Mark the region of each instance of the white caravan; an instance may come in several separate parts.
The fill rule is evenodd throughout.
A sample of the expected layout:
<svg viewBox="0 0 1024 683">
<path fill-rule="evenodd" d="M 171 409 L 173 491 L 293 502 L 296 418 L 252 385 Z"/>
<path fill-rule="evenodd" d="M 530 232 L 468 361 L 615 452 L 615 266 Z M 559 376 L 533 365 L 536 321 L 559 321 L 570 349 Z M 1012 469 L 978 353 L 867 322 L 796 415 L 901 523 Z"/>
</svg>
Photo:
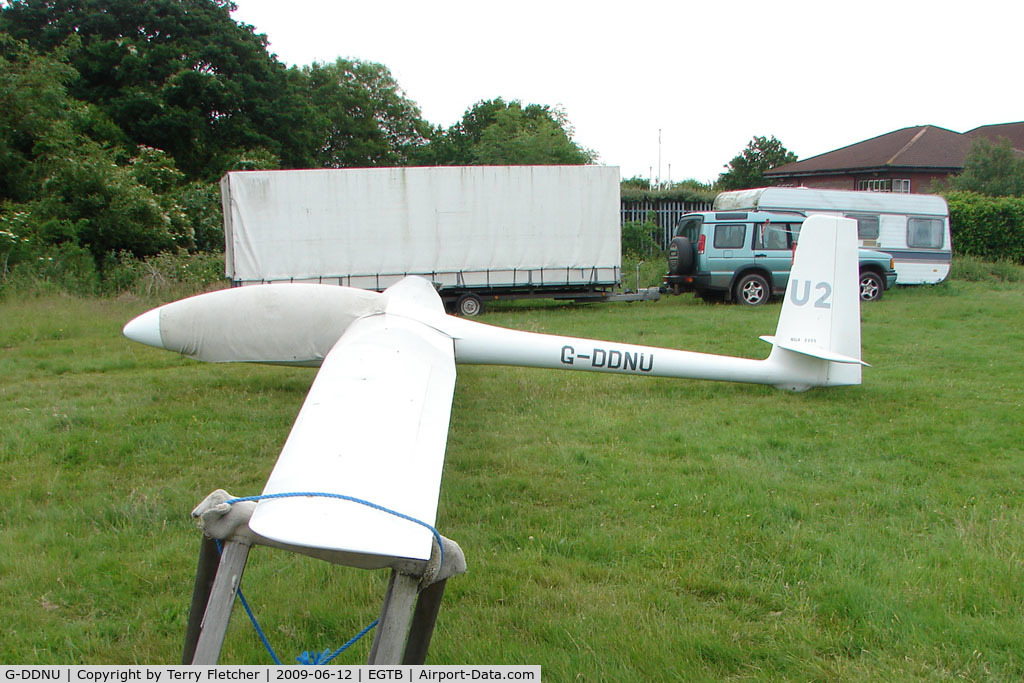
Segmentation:
<svg viewBox="0 0 1024 683">
<path fill-rule="evenodd" d="M 951 239 L 947 203 L 939 195 L 882 193 L 858 191 L 823 190 L 807 188 L 772 187 L 723 192 L 716 197 L 713 207 L 715 211 L 749 210 L 783 212 L 790 211 L 806 215 L 819 214 L 851 218 L 857 221 L 860 246 L 889 253 L 894 259 L 898 285 L 941 283 L 948 275 L 951 263 Z"/>
</svg>

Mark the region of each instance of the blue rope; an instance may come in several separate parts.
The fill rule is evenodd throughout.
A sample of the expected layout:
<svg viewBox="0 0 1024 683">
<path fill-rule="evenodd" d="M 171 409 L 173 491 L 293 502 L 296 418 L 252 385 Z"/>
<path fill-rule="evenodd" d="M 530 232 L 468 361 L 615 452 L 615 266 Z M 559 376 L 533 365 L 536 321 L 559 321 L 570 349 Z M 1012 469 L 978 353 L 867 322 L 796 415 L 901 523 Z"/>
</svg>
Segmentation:
<svg viewBox="0 0 1024 683">
<path fill-rule="evenodd" d="M 438 545 L 440 553 L 439 558 L 440 566 L 444 561 L 444 548 L 441 535 L 435 527 L 423 521 L 402 513 L 385 507 L 369 501 L 341 494 L 320 492 L 292 492 L 233 498 L 226 501 L 229 505 L 235 503 L 297 497 L 317 497 L 338 499 L 359 504 L 423 526 L 431 532 Z"/>
<path fill-rule="evenodd" d="M 342 646 L 332 653 L 328 650 L 318 653 L 304 652 L 296 659 L 300 664 L 313 665 L 326 665 L 359 640 L 371 630 L 378 625 L 379 618 L 367 626 L 359 633 Z"/>
<path fill-rule="evenodd" d="M 426 528 L 432 533 L 438 545 L 440 554 L 439 561 L 443 566 L 444 556 L 444 549 L 441 535 L 434 526 L 405 514 L 365 500 L 340 494 L 316 492 L 295 492 L 233 498 L 224 502 L 230 505 L 240 502 L 257 502 L 261 500 L 296 497 L 319 497 L 339 499 L 360 504 L 417 524 Z M 308 665 L 321 665 L 328 664 L 378 625 L 379 620 L 375 620 L 334 652 L 327 650 L 317 653 L 305 651 L 296 658 L 297 663 Z M 282 664 L 265 635 L 239 586 L 237 593 L 239 599 L 260 639 L 276 665 Z M 218 539 L 217 544 L 218 552 L 221 552 L 221 543 Z"/>
</svg>

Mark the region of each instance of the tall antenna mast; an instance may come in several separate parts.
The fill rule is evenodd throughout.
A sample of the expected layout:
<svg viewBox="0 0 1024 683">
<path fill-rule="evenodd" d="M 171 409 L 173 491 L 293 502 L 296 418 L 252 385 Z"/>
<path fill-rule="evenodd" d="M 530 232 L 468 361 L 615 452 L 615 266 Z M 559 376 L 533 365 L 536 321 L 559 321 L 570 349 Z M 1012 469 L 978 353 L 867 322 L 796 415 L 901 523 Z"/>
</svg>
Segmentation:
<svg viewBox="0 0 1024 683">
<path fill-rule="evenodd" d="M 657 180 L 659 189 L 661 185 L 661 143 L 662 129 L 658 128 L 658 173 Z"/>
</svg>

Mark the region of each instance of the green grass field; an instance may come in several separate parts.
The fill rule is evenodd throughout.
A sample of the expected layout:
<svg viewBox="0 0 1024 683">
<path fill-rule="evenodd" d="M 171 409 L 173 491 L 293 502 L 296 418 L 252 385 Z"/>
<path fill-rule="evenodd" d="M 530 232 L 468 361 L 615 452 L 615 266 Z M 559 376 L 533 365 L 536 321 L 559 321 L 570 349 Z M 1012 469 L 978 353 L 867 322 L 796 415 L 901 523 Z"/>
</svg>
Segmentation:
<svg viewBox="0 0 1024 683">
<path fill-rule="evenodd" d="M 546 680 L 1020 680 L 1024 671 L 1024 283 L 982 280 L 896 290 L 863 311 L 864 385 L 791 394 L 760 386 L 461 365 L 455 398 L 438 527 L 464 548 L 470 572 L 449 581 L 429 663 L 542 664 Z M 7 663 L 175 663 L 179 660 L 199 541 L 188 512 L 213 488 L 243 495 L 259 493 L 313 377 L 312 370 L 200 364 L 123 340 L 120 326 L 158 301 L 48 297 L 0 300 L 0 661 Z M 250 557 L 243 588 L 281 658 L 338 646 L 377 616 L 388 574 L 346 568 L 260 547 Z M 530 330 L 754 357 L 768 355 L 757 335 L 774 333 L 779 304 L 752 310 L 671 296 L 656 303 L 579 306 L 509 306 L 483 316 L 484 322 Z M 269 663 L 269 659 L 240 609 L 236 610 L 221 662 Z M 349 665 L 366 661 L 369 637 L 335 661 Z"/>
</svg>

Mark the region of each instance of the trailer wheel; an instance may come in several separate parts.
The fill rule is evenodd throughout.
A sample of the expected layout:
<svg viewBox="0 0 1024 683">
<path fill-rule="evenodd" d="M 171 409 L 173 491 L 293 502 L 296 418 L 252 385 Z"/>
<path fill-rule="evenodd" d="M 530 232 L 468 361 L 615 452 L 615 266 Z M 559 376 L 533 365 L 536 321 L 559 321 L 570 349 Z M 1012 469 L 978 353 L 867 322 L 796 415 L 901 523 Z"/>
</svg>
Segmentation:
<svg viewBox="0 0 1024 683">
<path fill-rule="evenodd" d="M 479 297 L 473 294 L 464 294 L 458 299 L 456 307 L 457 313 L 464 317 L 474 317 L 480 314 L 483 310 L 483 304 Z"/>
<path fill-rule="evenodd" d="M 871 271 L 865 271 L 860 274 L 859 284 L 860 288 L 860 301 L 869 302 L 881 300 L 884 289 L 884 286 L 881 277 L 877 274 Z"/>
<path fill-rule="evenodd" d="M 736 284 L 734 298 L 740 304 L 748 306 L 756 306 L 764 304 L 768 301 L 770 294 L 770 290 L 768 282 L 763 276 L 755 273 L 751 273 L 741 277 Z"/>
</svg>

